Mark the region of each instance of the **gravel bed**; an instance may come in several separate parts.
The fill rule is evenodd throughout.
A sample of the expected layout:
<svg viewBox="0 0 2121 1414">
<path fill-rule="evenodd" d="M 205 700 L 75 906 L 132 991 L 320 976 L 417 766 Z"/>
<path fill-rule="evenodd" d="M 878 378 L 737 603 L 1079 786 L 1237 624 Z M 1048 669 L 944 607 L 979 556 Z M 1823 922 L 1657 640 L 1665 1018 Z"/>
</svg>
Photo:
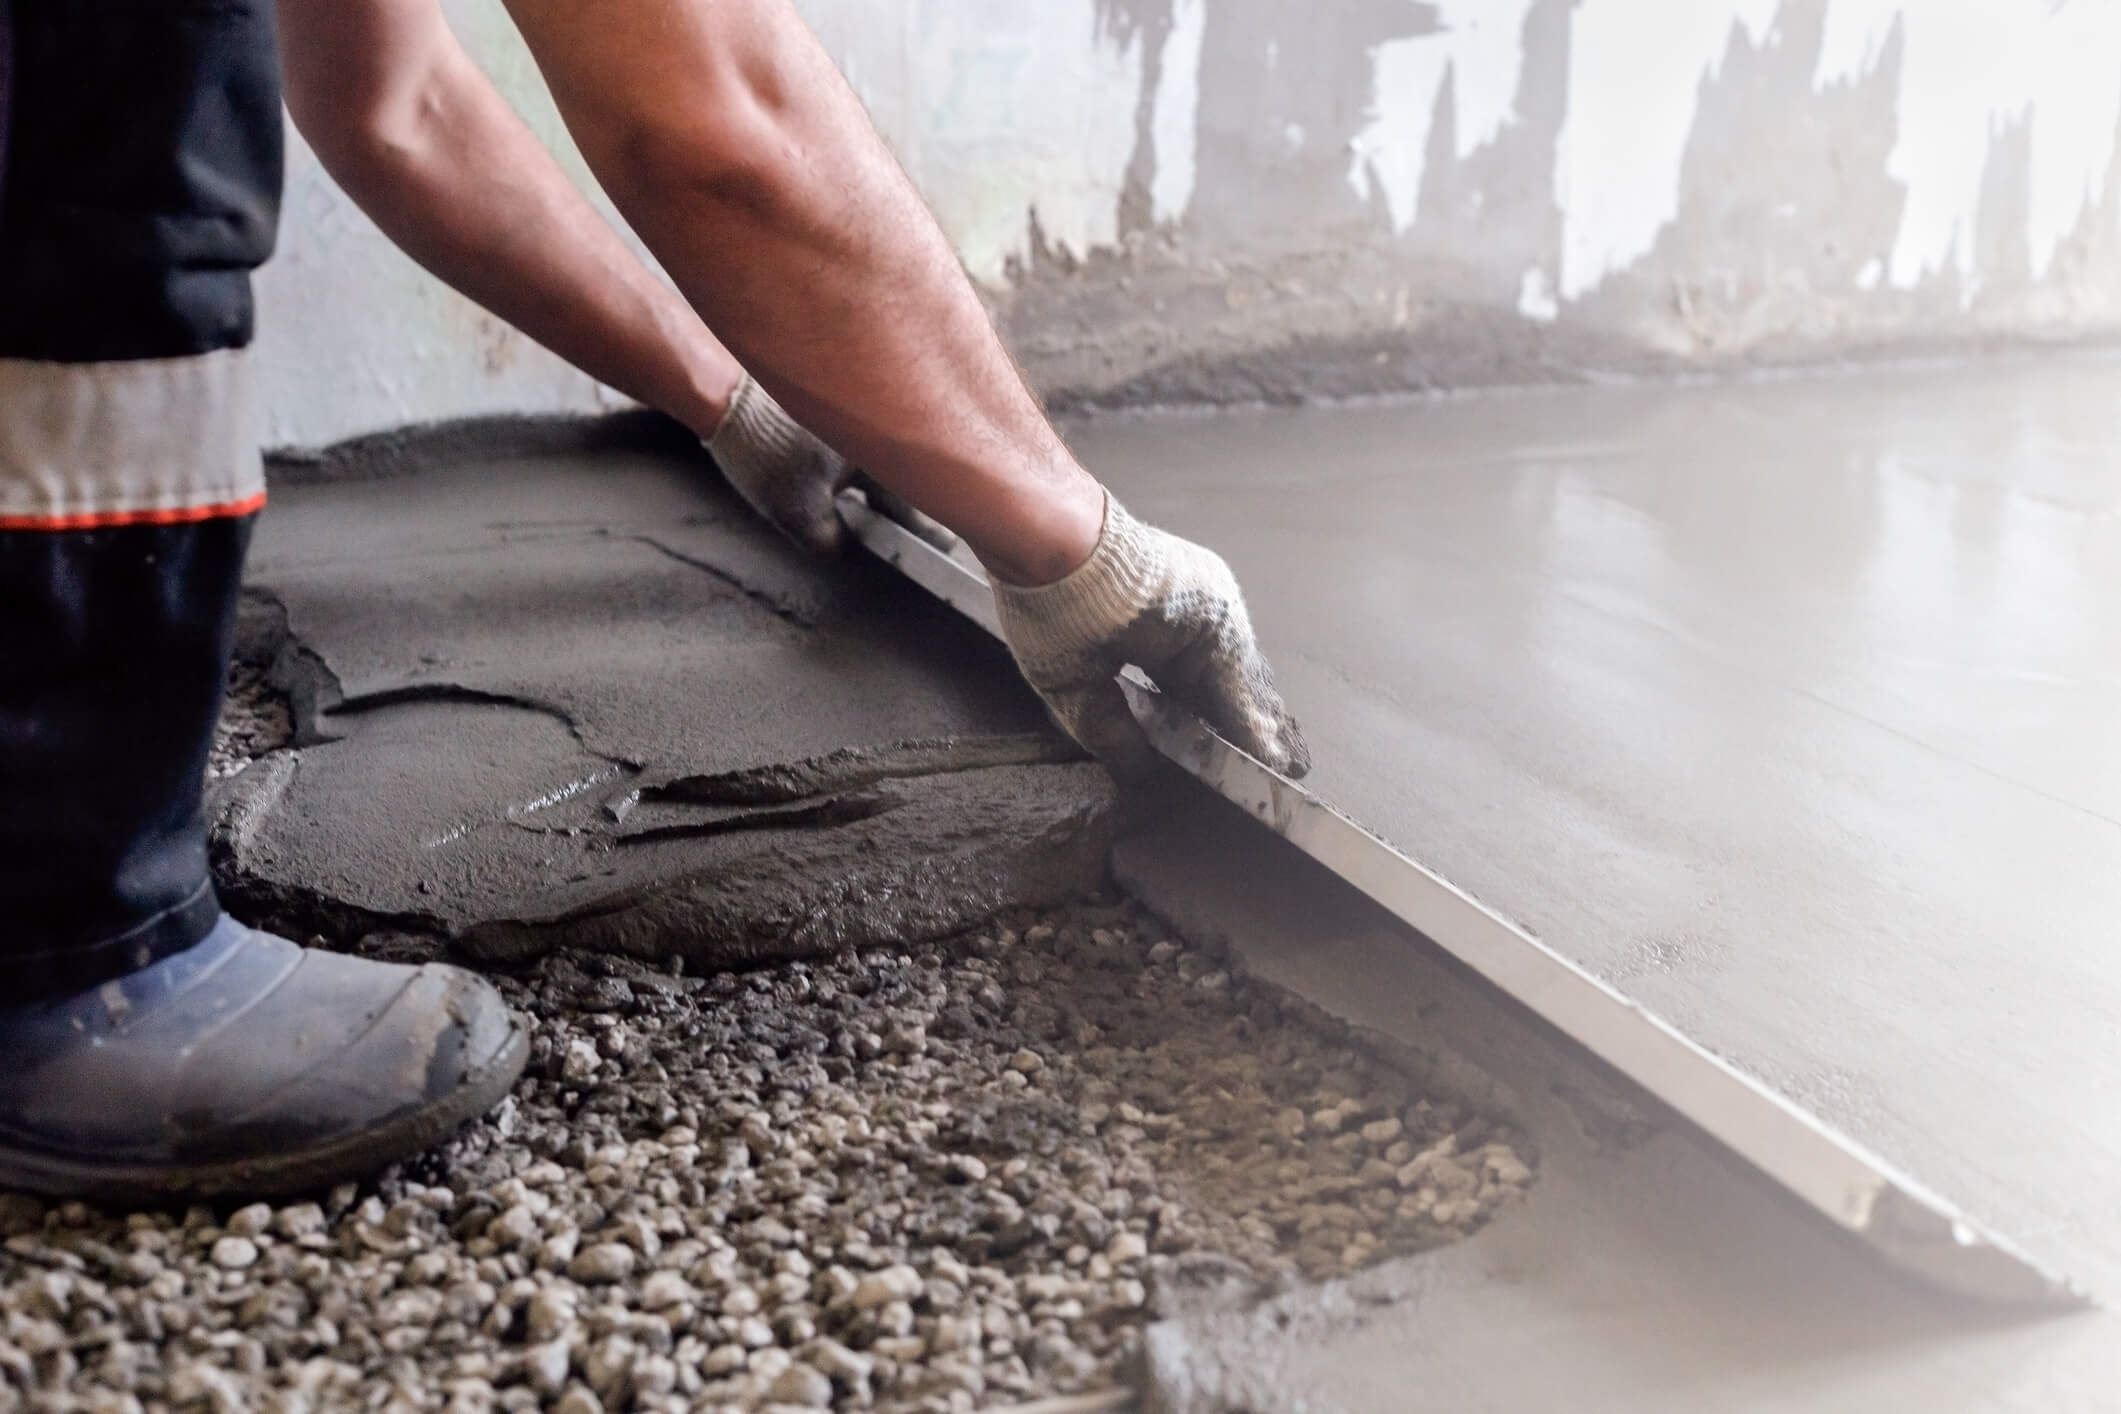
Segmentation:
<svg viewBox="0 0 2121 1414">
<path fill-rule="evenodd" d="M 123 1214 L 0 1194 L 0 1410 L 507 1410 L 848 1409 L 961 1414 L 1123 1383 L 1143 1325 L 1163 1313 L 1340 1274 L 1462 1238 L 1522 1193 L 1534 1175 L 1505 1124 L 1437 1097 L 1305 1005 L 1249 983 L 1130 903 L 1096 903 L 1003 919 L 981 933 L 909 953 L 876 949 L 749 973 L 691 977 L 614 958 L 561 953 L 498 983 L 536 1027 L 530 1072 L 499 1112 L 435 1152 L 363 1185 L 276 1206 Z M 285 738 L 285 712 L 240 668 L 216 762 L 223 774 Z M 378 934 L 362 951 L 405 961 L 437 955 L 432 939 Z"/>
<path fill-rule="evenodd" d="M 1154 1312 L 1207 1286 L 1233 1297 L 1298 1276 L 1327 1277 L 1462 1237 L 1523 1191 L 1531 1171 L 1491 1119 L 1421 1098 L 1402 1075 L 1291 1005 L 1246 984 L 1130 906 L 1084 906 L 912 954 L 874 951 L 743 975 L 682 978 L 609 958 L 557 956 L 503 986 L 537 1022 L 531 1073 L 494 1119 L 371 1185 L 279 1207 L 120 1215 L 0 1199 L 0 1380 L 52 1408 L 561 1410 L 798 1407 L 962 1412 L 1113 1384 Z M 366 951 L 418 956 L 423 940 L 377 937 Z"/>
<path fill-rule="evenodd" d="M 207 776 L 209 783 L 233 775 L 255 759 L 292 741 L 292 722 L 285 701 L 268 686 L 264 668 L 238 661 L 231 668 L 223 710 L 210 750 Z"/>
</svg>

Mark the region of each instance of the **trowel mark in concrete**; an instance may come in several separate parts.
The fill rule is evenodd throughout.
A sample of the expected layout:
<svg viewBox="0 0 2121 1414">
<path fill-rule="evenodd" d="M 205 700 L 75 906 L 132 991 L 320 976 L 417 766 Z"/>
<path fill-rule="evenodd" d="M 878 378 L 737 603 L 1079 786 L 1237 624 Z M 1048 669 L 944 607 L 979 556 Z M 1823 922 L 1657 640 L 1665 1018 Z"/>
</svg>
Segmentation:
<svg viewBox="0 0 2121 1414">
<path fill-rule="evenodd" d="M 658 960 L 678 955 L 694 967 L 720 968 L 820 955 L 864 941 L 905 944 L 938 937 L 1022 902 L 1057 903 L 1095 889 L 1103 878 L 1111 834 L 1112 788 L 1099 767 L 996 768 L 933 779 L 909 787 L 888 812 L 839 807 L 853 819 L 821 819 L 807 829 L 779 829 L 766 844 L 741 832 L 674 828 L 660 841 L 638 841 L 619 858 L 646 856 L 643 867 L 608 870 L 609 875 L 647 877 L 591 895 L 589 882 L 518 902 L 514 911 L 470 923 L 456 934 L 459 950 L 482 960 L 516 963 L 565 945 Z"/>
<path fill-rule="evenodd" d="M 875 790 L 849 795 L 838 795 L 796 804 L 739 810 L 696 821 L 620 830 L 614 837 L 615 845 L 634 845 L 759 830 L 825 828 L 854 823 L 893 811 L 904 803 L 903 798 L 888 791 Z"/>
<path fill-rule="evenodd" d="M 543 809 L 536 827 L 525 828 L 523 802 L 542 803 L 603 770 L 550 715 L 491 704 L 418 702 L 358 713 L 345 739 L 291 751 L 231 779 L 216 797 L 216 856 L 226 891 L 251 914 L 341 936 L 393 925 L 452 937 L 473 958 L 517 963 L 569 944 L 708 969 L 818 954 L 860 939 L 908 944 L 963 929 L 1007 906 L 1055 904 L 1095 888 L 1103 877 L 1113 793 L 1094 765 L 983 766 L 899 779 L 890 792 L 800 797 L 785 807 L 750 806 L 731 812 L 688 803 L 645 807 L 624 832 L 583 792 Z M 889 752 L 849 753 L 875 781 Z M 762 778 L 824 779 L 797 762 Z M 949 750 L 932 746 L 911 759 L 933 771 Z M 1011 747 L 988 756 L 1049 755 Z"/>
<path fill-rule="evenodd" d="M 215 860 L 226 893 L 248 916 L 347 941 L 382 928 L 461 937 L 464 949 L 487 960 L 521 961 L 569 943 L 689 963 L 697 970 L 809 955 L 853 941 L 914 942 L 969 927 L 1002 907 L 1059 903 L 1102 882 L 1111 790 L 1073 745 L 1050 731 L 934 739 L 838 749 L 819 757 L 659 780 L 597 807 L 588 796 L 621 769 L 586 746 L 571 716 L 545 703 L 450 683 L 413 684 L 345 698 L 321 657 L 295 652 L 279 604 L 261 595 L 249 601 L 228 731 L 286 709 L 251 662 L 266 660 L 297 676 L 313 715 L 308 747 L 287 752 L 288 735 L 232 738 L 222 750 L 236 776 L 217 785 L 213 804 Z"/>
<path fill-rule="evenodd" d="M 758 805 L 788 803 L 830 793 L 853 791 L 882 782 L 1013 765 L 1068 764 L 1086 759 L 1081 749 L 1053 733 L 1042 733 L 901 743 L 883 747 L 850 747 L 810 760 L 704 775 L 682 777 L 642 789 L 641 800 L 716 805 Z"/>
</svg>

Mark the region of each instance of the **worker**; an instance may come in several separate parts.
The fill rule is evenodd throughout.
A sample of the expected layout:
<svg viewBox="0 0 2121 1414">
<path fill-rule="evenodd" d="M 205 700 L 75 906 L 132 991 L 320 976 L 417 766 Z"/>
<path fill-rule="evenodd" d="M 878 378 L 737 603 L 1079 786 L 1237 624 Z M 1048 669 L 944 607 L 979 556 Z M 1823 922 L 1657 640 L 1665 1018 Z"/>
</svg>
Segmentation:
<svg viewBox="0 0 2121 1414">
<path fill-rule="evenodd" d="M 265 495 L 251 412 L 252 272 L 274 245 L 282 163 L 281 73 L 272 0 L 0 0 L 0 1056 L 0 1186 L 111 1200 L 286 1193 L 365 1173 L 419 1150 L 501 1100 L 525 1064 L 527 1033 L 487 982 L 451 966 L 394 966 L 294 945 L 223 915 L 209 877 L 201 794 L 246 546 Z M 697 428 L 736 488 L 803 545 L 829 553 L 843 537 L 831 504 L 852 463 L 965 538 L 994 576 L 1000 618 L 1021 669 L 1063 727 L 1121 773 L 1140 768 L 1149 751 L 1112 677 L 1128 662 L 1269 766 L 1301 774 L 1308 754 L 1259 654 L 1236 583 L 1220 557 L 1133 519 L 1070 455 L 1009 360 L 948 244 L 789 0 L 511 0 L 511 11 L 591 168 L 678 288 L 654 277 L 587 205 L 459 47 L 434 0 L 280 0 L 290 109 L 331 172 L 390 235 L 430 268 L 586 371 Z"/>
</svg>

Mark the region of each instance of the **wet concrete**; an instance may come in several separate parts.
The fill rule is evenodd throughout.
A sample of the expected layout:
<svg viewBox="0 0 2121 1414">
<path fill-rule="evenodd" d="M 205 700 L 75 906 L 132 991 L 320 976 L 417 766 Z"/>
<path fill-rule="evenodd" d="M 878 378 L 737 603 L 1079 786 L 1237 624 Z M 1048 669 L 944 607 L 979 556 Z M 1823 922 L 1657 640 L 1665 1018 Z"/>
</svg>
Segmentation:
<svg viewBox="0 0 2121 1414">
<path fill-rule="evenodd" d="M 1234 965 L 1374 1034 L 1431 1053 L 1460 1088 L 1512 1113 L 1539 1151 L 1539 1181 L 1525 1202 L 1458 1247 L 1384 1265 L 1348 1282 L 1296 1289 L 1264 1304 L 1203 1309 L 1151 1328 L 1139 1378 L 1147 1414 L 1288 1414 L 1428 1408 L 1483 1414 L 1554 1408 L 1591 1414 L 1678 1410 L 1749 1414 L 1802 1409 L 1830 1414 L 2108 1411 L 2121 1384 L 2121 1318 L 2107 1311 L 2041 1319 L 1955 1300 L 1904 1277 L 1475 978 L 1312 862 L 1222 802 L 1197 791 L 1152 830 L 1120 841 L 1115 877 L 1193 938 L 1229 947 Z"/>
<path fill-rule="evenodd" d="M 297 749 L 265 758 L 217 788 L 215 846 L 224 890 L 241 912 L 348 937 L 385 926 L 445 934 L 476 959 L 516 963 L 564 943 L 713 968 L 822 952 L 850 940 L 913 941 L 966 929 L 1004 906 L 1053 904 L 1094 887 L 1103 876 L 1113 797 L 1108 781 L 1052 730 L 1004 654 L 889 573 L 860 559 L 822 567 L 762 529 L 699 457 L 611 445 L 569 452 L 447 442 L 352 469 L 339 463 L 277 484 L 250 563 L 243 641 L 293 699 Z"/>
<path fill-rule="evenodd" d="M 2105 1295 L 2121 1289 L 2121 1221 L 2110 1195 L 2121 1161 L 2121 1116 L 2102 1098 L 2121 1091 L 2121 955 L 2110 945 L 2121 880 L 2121 364 L 2060 359 L 1745 384 L 1555 391 L 1398 406 L 1101 423 L 1077 432 L 1076 445 L 1140 514 L 1218 546 L 1235 563 L 1282 681 L 1316 748 L 1316 791 L 1721 1055 Z"/>
</svg>

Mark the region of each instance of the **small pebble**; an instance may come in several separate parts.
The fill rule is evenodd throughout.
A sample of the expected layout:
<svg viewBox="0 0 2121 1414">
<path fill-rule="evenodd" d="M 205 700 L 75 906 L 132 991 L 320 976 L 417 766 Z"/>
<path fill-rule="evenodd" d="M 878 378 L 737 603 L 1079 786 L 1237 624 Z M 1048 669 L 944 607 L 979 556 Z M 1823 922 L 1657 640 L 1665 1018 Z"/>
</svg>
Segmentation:
<svg viewBox="0 0 2121 1414">
<path fill-rule="evenodd" d="M 532 1389 L 543 1396 L 551 1397 L 560 1393 L 566 1385 L 570 1369 L 570 1352 L 563 1341 L 551 1341 L 531 1348 L 524 1353 L 524 1374 Z"/>
<path fill-rule="evenodd" d="M 790 1365 L 773 1380 L 767 1391 L 767 1399 L 774 1403 L 810 1408 L 822 1408 L 832 1403 L 833 1383 L 826 1375 L 806 1364 L 798 1362 Z"/>
<path fill-rule="evenodd" d="M 246 1236 L 222 1236 L 214 1243 L 211 1256 L 215 1265 L 228 1270 L 240 1270 L 248 1268 L 257 1262 L 260 1254 L 256 1244 Z"/>
<path fill-rule="evenodd" d="M 238 1210 L 228 1220 L 225 1230 L 230 1236 L 242 1238 L 255 1238 L 265 1233 L 272 1223 L 273 1212 L 270 1206 L 264 1203 L 255 1203 Z"/>
<path fill-rule="evenodd" d="M 634 1249 L 622 1243 L 604 1242 L 582 1249 L 567 1266 L 567 1273 L 573 1280 L 587 1284 L 613 1283 L 623 1281 L 633 1273 L 637 1258 Z"/>
<path fill-rule="evenodd" d="M 643 1281 L 639 1293 L 639 1302 L 642 1309 L 649 1311 L 660 1311 L 692 1301 L 696 1294 L 690 1284 L 680 1273 L 666 1270 L 651 1272 Z"/>
<path fill-rule="evenodd" d="M 871 1310 L 895 1301 L 906 1301 L 921 1294 L 924 1284 L 917 1271 L 910 1266 L 898 1265 L 862 1276 L 852 1294 L 852 1304 L 856 1310 Z"/>
<path fill-rule="evenodd" d="M 585 1039 L 575 1039 L 568 1043 L 562 1064 L 561 1077 L 564 1082 L 573 1085 L 581 1085 L 593 1078 L 603 1065 L 603 1059 L 594 1043 Z"/>
</svg>

